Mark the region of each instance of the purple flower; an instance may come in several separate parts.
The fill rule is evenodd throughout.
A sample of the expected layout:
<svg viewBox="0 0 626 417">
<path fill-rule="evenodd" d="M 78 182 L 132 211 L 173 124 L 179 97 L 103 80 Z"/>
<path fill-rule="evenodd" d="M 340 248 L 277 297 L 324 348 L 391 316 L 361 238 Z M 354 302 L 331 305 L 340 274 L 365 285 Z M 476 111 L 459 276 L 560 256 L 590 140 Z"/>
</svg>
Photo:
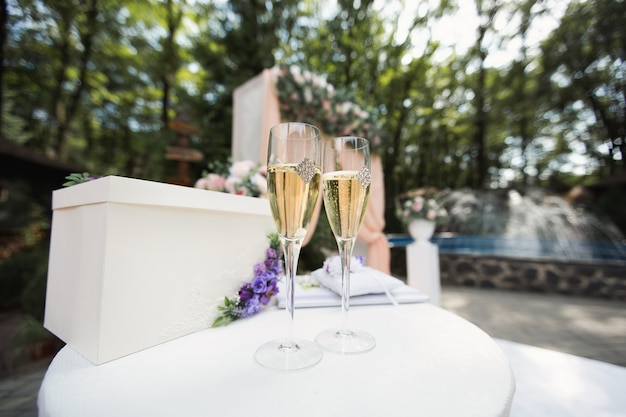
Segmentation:
<svg viewBox="0 0 626 417">
<path fill-rule="evenodd" d="M 263 274 L 266 270 L 266 264 L 259 262 L 260 263 L 256 263 L 253 268 L 254 275 L 257 276 Z"/>
<path fill-rule="evenodd" d="M 280 249 L 271 247 L 265 251 L 265 260 L 254 265 L 254 278 L 249 282 L 243 283 L 239 289 L 238 296 L 235 300 L 226 298 L 223 306 L 217 308 L 222 312 L 213 322 L 213 327 L 223 325 L 237 319 L 249 317 L 258 313 L 261 309 L 263 305 L 267 305 L 270 301 L 279 291 L 277 284 L 278 275 L 282 273 L 282 261 L 277 259 L 280 255 Z M 274 235 L 270 237 L 273 243 L 278 237 Z"/>
<path fill-rule="evenodd" d="M 250 283 L 246 283 L 240 288 L 239 293 L 239 298 L 241 302 L 245 303 L 249 300 L 254 296 L 254 292 L 252 287 Z"/>
<path fill-rule="evenodd" d="M 249 299 L 245 304 L 243 308 L 241 313 L 242 317 L 248 317 L 253 315 L 259 312 L 261 308 L 261 304 L 260 306 L 259 300 L 256 295 L 255 296 Z"/>
<path fill-rule="evenodd" d="M 265 276 L 261 275 L 262 276 L 257 276 L 252 283 L 252 288 L 254 292 L 254 293 L 259 294 L 266 292 L 267 284 Z"/>
<path fill-rule="evenodd" d="M 261 275 L 267 284 L 270 280 L 271 280 L 276 278 L 276 274 L 273 271 L 269 270 L 267 271 Z"/>
<path fill-rule="evenodd" d="M 280 274 L 282 271 L 281 262 L 277 259 L 268 259 L 265 261 L 265 265 L 267 269 L 275 274 Z"/>
<path fill-rule="evenodd" d="M 275 279 L 271 279 L 267 284 L 266 292 L 260 296 L 260 301 L 263 305 L 267 305 L 273 296 L 277 294 L 279 290 L 277 286 L 277 280 Z"/>
</svg>

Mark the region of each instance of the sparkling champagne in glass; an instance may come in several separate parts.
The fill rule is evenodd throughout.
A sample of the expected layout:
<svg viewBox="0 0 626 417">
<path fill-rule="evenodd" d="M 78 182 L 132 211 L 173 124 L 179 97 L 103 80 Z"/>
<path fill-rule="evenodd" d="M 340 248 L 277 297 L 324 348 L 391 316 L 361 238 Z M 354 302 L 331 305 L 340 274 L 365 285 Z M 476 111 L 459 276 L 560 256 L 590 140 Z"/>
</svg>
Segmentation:
<svg viewBox="0 0 626 417">
<path fill-rule="evenodd" d="M 324 167 L 328 169 L 322 174 L 322 187 L 325 209 L 331 228 L 337 242 L 341 263 L 342 277 L 342 327 L 325 330 L 316 336 L 316 342 L 328 350 L 340 353 L 356 353 L 367 352 L 375 347 L 375 339 L 369 334 L 363 331 L 351 330 L 349 322 L 350 285 L 350 262 L 356 238 L 364 217 L 369 196 L 371 179 L 369 142 L 365 138 L 349 137 L 338 137 L 327 143 L 324 149 Z"/>
<path fill-rule="evenodd" d="M 308 124 L 291 122 L 278 124 L 270 130 L 268 149 L 267 170 L 268 193 L 271 210 L 282 245 L 285 261 L 287 328 L 287 336 L 283 339 L 271 341 L 258 348 L 255 354 L 256 361 L 266 367 L 283 370 L 293 370 L 306 368 L 314 365 L 322 359 L 322 351 L 314 342 L 295 338 L 293 333 L 294 311 L 294 283 L 302 241 L 305 237 L 319 196 L 321 171 L 321 156 L 320 133 L 317 128 Z"/>
</svg>

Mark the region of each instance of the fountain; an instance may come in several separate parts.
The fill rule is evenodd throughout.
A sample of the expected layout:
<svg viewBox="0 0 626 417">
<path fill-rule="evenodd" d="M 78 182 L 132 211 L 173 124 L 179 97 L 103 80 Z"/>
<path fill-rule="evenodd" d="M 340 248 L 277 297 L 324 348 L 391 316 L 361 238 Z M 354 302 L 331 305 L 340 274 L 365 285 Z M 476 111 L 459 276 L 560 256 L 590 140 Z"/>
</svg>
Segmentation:
<svg viewBox="0 0 626 417">
<path fill-rule="evenodd" d="M 612 222 L 600 218 L 582 207 L 574 207 L 562 197 L 550 194 L 540 190 L 532 190 L 524 195 L 514 190 L 498 192 L 464 190 L 445 192 L 441 195 L 442 202 L 449 212 L 448 220 L 440 229 L 441 233 L 433 240 L 440 245 L 441 252 L 474 253 L 530 258 L 571 260 L 595 262 L 601 260 L 621 261 L 626 263 L 626 241 L 622 233 Z"/>
<path fill-rule="evenodd" d="M 623 234 L 611 221 L 601 218 L 582 207 L 572 205 L 564 198 L 539 190 L 532 190 L 523 194 L 514 190 L 475 191 L 467 190 L 441 191 L 438 197 L 449 213 L 446 223 L 440 225 L 432 241 L 439 246 L 441 281 L 445 284 L 584 295 L 626 300 L 626 240 Z M 391 247 L 403 248 L 413 241 L 405 235 L 389 235 Z M 396 265 L 402 265 L 405 251 L 396 252 Z M 395 274 L 402 275 L 403 270 L 396 270 Z"/>
</svg>

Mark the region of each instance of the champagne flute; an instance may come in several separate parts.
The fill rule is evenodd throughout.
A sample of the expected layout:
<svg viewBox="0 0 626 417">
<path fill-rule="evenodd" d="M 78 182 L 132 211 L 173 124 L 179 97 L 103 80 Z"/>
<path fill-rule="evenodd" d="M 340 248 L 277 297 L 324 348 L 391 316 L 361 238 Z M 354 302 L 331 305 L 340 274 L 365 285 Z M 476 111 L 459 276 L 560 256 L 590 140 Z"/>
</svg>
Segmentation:
<svg viewBox="0 0 626 417">
<path fill-rule="evenodd" d="M 366 352 L 374 348 L 376 343 L 374 337 L 363 331 L 351 330 L 349 322 L 350 282 L 350 262 L 356 238 L 364 217 L 369 196 L 371 179 L 370 168 L 370 154 L 369 143 L 367 139 L 355 137 L 338 137 L 327 143 L 324 149 L 324 163 L 325 171 L 322 175 L 322 187 L 325 209 L 331 228 L 337 242 L 341 262 L 342 296 L 342 326 L 338 329 L 328 329 L 318 334 L 315 340 L 321 346 L 331 351 L 341 353 L 357 353 Z"/>
<path fill-rule="evenodd" d="M 321 171 L 321 156 L 320 131 L 314 126 L 303 123 L 290 122 L 276 125 L 270 131 L 267 162 L 268 193 L 270 205 L 284 254 L 285 262 L 287 326 L 288 334 L 286 338 L 268 342 L 257 349 L 255 356 L 256 361 L 266 367 L 283 370 L 293 370 L 306 368 L 314 365 L 322 359 L 322 351 L 314 342 L 295 338 L 293 333 L 294 311 L 294 283 L 302 241 L 305 237 L 319 196 Z"/>
</svg>

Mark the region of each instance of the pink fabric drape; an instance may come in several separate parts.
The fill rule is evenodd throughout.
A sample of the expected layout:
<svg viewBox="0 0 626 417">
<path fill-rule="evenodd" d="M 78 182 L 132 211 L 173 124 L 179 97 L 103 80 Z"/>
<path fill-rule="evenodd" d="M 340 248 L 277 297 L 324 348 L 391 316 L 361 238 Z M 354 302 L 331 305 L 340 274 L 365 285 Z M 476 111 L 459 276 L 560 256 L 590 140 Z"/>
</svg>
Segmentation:
<svg viewBox="0 0 626 417">
<path fill-rule="evenodd" d="M 390 274 L 390 250 L 386 236 L 383 231 L 385 226 L 385 206 L 384 175 L 382 165 L 381 158 L 376 155 L 371 155 L 371 174 L 373 179 L 371 186 L 369 200 L 364 220 L 358 235 L 357 239 L 368 244 L 366 259 L 367 266 L 377 269 L 385 273 Z"/>
<path fill-rule="evenodd" d="M 275 88 L 272 70 L 266 69 L 262 73 L 245 83 L 234 91 L 233 98 L 234 104 L 232 150 L 234 160 L 248 160 L 258 161 L 265 164 L 267 159 L 267 146 L 271 127 L 281 122 L 279 101 Z M 385 204 L 384 199 L 384 180 L 381 160 L 376 156 L 372 156 L 371 169 L 373 181 L 371 186 L 369 202 L 363 224 L 357 239 L 368 244 L 366 260 L 367 265 L 386 273 L 390 273 L 390 251 L 386 237 L 383 232 L 385 224 L 384 217 Z M 322 200 L 320 197 L 317 205 L 306 237 L 303 243 L 305 245 L 310 241 L 318 221 L 321 210 Z"/>
</svg>

